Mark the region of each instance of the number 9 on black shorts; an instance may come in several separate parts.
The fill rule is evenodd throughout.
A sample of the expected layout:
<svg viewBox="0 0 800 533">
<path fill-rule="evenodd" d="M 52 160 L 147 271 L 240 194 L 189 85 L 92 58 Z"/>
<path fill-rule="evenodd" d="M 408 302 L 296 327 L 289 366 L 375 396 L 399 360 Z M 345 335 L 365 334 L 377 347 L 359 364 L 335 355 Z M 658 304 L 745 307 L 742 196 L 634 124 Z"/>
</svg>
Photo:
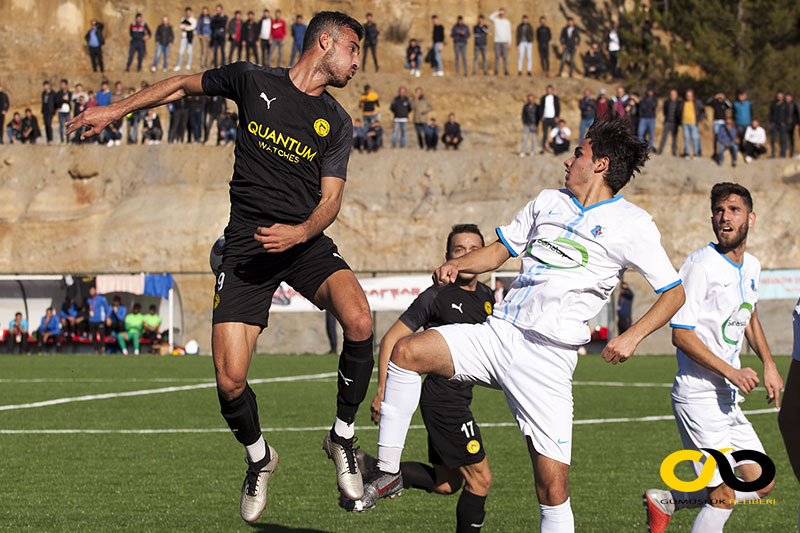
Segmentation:
<svg viewBox="0 0 800 533">
<path fill-rule="evenodd" d="M 420 408 L 424 423 L 428 433 L 428 444 L 429 462 L 434 465 L 438 464 L 452 468 L 456 468 L 480 462 L 486 457 L 480 431 L 470 410 L 466 409 L 453 410 L 451 406 L 421 404 Z"/>
</svg>

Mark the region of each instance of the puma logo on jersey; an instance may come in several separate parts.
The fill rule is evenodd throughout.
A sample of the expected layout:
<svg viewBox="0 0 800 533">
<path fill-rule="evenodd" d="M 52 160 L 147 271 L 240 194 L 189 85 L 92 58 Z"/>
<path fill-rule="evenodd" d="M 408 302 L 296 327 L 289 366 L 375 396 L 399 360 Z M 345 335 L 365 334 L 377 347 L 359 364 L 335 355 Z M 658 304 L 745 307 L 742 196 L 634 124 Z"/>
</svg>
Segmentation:
<svg viewBox="0 0 800 533">
<path fill-rule="evenodd" d="M 461 314 L 463 314 L 463 310 L 462 309 L 463 303 L 459 303 L 457 306 L 455 303 L 451 303 L 451 307 L 454 309 L 458 310 Z"/>
<path fill-rule="evenodd" d="M 268 110 L 269 110 L 272 102 L 276 100 L 277 96 L 271 99 L 268 98 L 264 92 L 260 92 L 260 98 L 264 100 L 266 102 Z"/>
<path fill-rule="evenodd" d="M 339 368 L 338 373 L 339 375 L 343 381 L 345 385 L 345 386 L 349 386 L 353 381 L 353 379 L 347 378 L 344 375 L 340 369 Z"/>
</svg>

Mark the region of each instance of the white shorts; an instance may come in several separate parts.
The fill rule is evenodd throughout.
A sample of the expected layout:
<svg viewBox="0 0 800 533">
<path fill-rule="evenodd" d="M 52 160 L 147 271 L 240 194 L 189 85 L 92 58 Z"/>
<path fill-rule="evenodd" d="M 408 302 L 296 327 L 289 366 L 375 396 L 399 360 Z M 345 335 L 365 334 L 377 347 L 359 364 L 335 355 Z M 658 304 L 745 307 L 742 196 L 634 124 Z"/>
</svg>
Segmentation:
<svg viewBox="0 0 800 533">
<path fill-rule="evenodd" d="M 571 386 L 573 373 L 577 362 L 577 347 L 557 344 L 533 332 L 521 330 L 504 320 L 489 316 L 486 322 L 478 324 L 455 324 L 432 328 L 440 333 L 448 344 L 455 368 L 454 380 L 474 383 L 503 390 L 510 409 L 523 435 L 530 437 L 536 451 L 547 457 L 566 464 L 570 464 L 572 437 L 573 403 Z"/>
<path fill-rule="evenodd" d="M 673 400 L 672 405 L 684 449 L 698 450 L 702 448 L 710 448 L 715 449 L 734 448 L 725 454 L 733 469 L 739 464 L 754 463 L 751 461 L 744 461 L 737 463 L 731 456 L 732 451 L 745 450 L 753 450 L 764 453 L 764 449 L 751 424 L 747 419 L 738 404 L 688 403 L 680 403 Z M 715 487 L 723 483 L 718 467 L 708 487 Z M 692 462 L 695 474 L 699 477 L 705 463 L 705 457 L 702 463 Z"/>
</svg>

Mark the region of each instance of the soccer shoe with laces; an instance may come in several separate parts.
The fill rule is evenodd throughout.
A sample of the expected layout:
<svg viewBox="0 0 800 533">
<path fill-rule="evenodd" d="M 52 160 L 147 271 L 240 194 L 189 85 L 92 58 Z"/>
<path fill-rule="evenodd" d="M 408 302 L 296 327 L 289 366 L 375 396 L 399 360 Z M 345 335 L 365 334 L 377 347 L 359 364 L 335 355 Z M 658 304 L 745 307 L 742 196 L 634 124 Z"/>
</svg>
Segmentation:
<svg viewBox="0 0 800 533">
<path fill-rule="evenodd" d="M 672 494 L 668 491 L 657 489 L 650 489 L 645 492 L 642 497 L 647 514 L 648 531 L 651 533 L 664 533 L 675 509 L 672 499 Z"/>
<path fill-rule="evenodd" d="M 351 500 L 358 500 L 362 498 L 363 492 L 363 481 L 355 456 L 354 444 L 357 438 L 347 439 L 343 439 L 337 435 L 334 436 L 332 430 L 328 432 L 323 440 L 322 446 L 327 455 L 335 464 L 337 475 L 337 484 L 340 491 L 345 497 Z"/>
<path fill-rule="evenodd" d="M 403 485 L 402 476 L 400 472 L 396 474 L 389 474 L 376 469 L 371 472 L 369 481 L 365 483 L 364 490 L 364 494 L 362 498 L 354 501 L 343 498 L 340 499 L 340 506 L 346 510 L 352 512 L 363 512 L 367 510 L 375 508 L 379 499 L 384 498 L 394 499 L 402 495 Z"/>
<path fill-rule="evenodd" d="M 251 523 L 257 521 L 267 506 L 267 495 L 268 483 L 271 475 L 275 473 L 279 460 L 278 454 L 275 449 L 268 445 L 270 459 L 266 462 L 266 457 L 261 461 L 257 463 L 248 463 L 247 473 L 242 488 L 242 492 L 240 504 L 240 512 L 241 516 L 246 522 Z"/>
</svg>

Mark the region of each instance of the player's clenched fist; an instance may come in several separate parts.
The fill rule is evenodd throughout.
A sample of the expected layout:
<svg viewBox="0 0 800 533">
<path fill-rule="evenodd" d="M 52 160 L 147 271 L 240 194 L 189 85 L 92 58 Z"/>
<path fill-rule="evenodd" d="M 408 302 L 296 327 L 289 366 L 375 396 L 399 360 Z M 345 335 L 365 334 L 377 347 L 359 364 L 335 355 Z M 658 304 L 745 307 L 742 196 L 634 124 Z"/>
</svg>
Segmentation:
<svg viewBox="0 0 800 533">
<path fill-rule="evenodd" d="M 752 368 L 747 367 L 740 369 L 732 369 L 729 376 L 726 376 L 728 380 L 742 390 L 743 394 L 748 394 L 752 389 L 760 383 L 757 373 Z"/>
<path fill-rule="evenodd" d="M 623 334 L 609 341 L 602 353 L 602 356 L 605 361 L 614 364 L 625 362 L 633 353 L 637 345 L 631 340 L 629 335 Z"/>
<path fill-rule="evenodd" d="M 456 281 L 458 274 L 458 268 L 451 262 L 449 261 L 438 268 L 437 268 L 433 275 L 434 284 L 438 286 L 445 285 Z"/>
</svg>

